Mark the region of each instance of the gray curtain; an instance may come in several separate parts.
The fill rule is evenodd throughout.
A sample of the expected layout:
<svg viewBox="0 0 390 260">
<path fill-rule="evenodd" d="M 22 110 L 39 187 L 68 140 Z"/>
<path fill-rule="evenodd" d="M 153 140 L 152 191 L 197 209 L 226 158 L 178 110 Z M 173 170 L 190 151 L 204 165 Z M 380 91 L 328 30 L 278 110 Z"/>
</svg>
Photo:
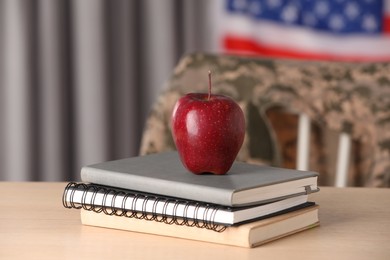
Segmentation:
<svg viewBox="0 0 390 260">
<path fill-rule="evenodd" d="M 217 5 L 195 0 L 136 0 L 132 1 L 118 0 L 0 0 L 0 180 L 20 181 L 27 180 L 47 181 L 78 180 L 81 165 L 137 155 L 145 118 L 152 104 L 180 56 L 187 52 L 198 51 L 215 51 L 217 47 L 210 22 L 213 10 Z"/>
</svg>

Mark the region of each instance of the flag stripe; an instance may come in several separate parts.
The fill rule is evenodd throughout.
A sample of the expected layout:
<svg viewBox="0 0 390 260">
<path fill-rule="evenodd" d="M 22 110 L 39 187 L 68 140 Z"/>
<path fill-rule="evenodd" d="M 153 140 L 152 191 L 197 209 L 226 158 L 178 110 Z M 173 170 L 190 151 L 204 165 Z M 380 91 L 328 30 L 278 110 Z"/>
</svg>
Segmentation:
<svg viewBox="0 0 390 260">
<path fill-rule="evenodd" d="M 251 55 L 257 55 L 259 54 L 263 56 L 277 57 L 294 58 L 313 60 L 328 60 L 351 61 L 386 61 L 390 60 L 390 54 L 386 55 L 378 56 L 374 57 L 370 55 L 344 55 L 346 54 L 341 55 L 330 53 L 321 52 L 305 51 L 292 49 L 288 50 L 289 49 L 275 47 L 274 45 L 268 45 L 263 43 L 258 40 L 243 37 L 233 36 L 227 36 L 223 38 L 223 45 L 224 49 L 231 53 Z"/>
<path fill-rule="evenodd" d="M 389 33 L 390 35 L 390 16 L 386 16 L 384 17 L 383 26 L 383 32 L 388 35 Z M 390 49 L 390 46 L 389 47 Z"/>
</svg>

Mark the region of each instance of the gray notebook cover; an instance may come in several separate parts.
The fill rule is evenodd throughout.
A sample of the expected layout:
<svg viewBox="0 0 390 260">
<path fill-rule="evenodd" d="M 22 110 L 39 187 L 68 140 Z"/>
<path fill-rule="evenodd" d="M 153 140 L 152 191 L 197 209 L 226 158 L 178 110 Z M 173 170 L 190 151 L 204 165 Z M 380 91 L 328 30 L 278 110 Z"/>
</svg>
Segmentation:
<svg viewBox="0 0 390 260">
<path fill-rule="evenodd" d="M 260 189 L 265 186 L 318 176 L 316 172 L 294 170 L 264 166 L 255 165 L 239 162 L 235 162 L 229 172 L 225 175 L 214 175 L 210 174 L 196 175 L 186 170 L 179 159 L 177 152 L 166 152 L 155 154 L 105 162 L 83 167 L 81 171 L 81 178 L 83 182 L 88 182 L 122 188 L 193 200 L 201 201 L 229 206 L 239 206 L 232 199 L 234 193 L 250 189 Z M 258 203 L 259 199 L 255 199 L 252 203 Z M 312 184 L 317 185 L 316 177 Z"/>
</svg>

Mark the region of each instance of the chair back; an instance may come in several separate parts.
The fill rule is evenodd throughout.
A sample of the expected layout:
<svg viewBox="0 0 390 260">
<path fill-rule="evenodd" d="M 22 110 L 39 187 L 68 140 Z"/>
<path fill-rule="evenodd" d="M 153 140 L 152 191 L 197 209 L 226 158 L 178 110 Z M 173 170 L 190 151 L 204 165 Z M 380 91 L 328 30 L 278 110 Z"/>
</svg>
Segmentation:
<svg viewBox="0 0 390 260">
<path fill-rule="evenodd" d="M 180 60 L 166 84 L 164 92 L 157 98 L 146 123 L 141 143 L 140 154 L 146 154 L 176 149 L 171 136 L 170 122 L 173 106 L 180 97 L 190 92 L 208 92 L 208 70 L 213 72 L 213 93 L 228 95 L 238 102 L 246 115 L 247 129 L 244 143 L 237 157 L 238 160 L 253 163 L 265 163 L 270 165 L 293 168 L 315 170 L 320 173 L 319 185 L 390 187 L 390 63 L 356 63 L 322 62 L 273 59 L 263 59 L 195 53 L 185 56 Z"/>
</svg>

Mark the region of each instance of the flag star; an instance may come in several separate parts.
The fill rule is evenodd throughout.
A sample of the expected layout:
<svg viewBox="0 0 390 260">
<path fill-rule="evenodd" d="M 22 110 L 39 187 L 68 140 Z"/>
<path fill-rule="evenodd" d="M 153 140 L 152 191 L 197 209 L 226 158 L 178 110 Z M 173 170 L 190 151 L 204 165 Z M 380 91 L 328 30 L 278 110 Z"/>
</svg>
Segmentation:
<svg viewBox="0 0 390 260">
<path fill-rule="evenodd" d="M 236 10 L 245 10 L 246 8 L 247 3 L 246 0 L 234 0 L 233 3 L 233 8 Z"/>
<path fill-rule="evenodd" d="M 282 10 L 281 17 L 285 22 L 291 23 L 297 20 L 298 16 L 298 11 L 297 7 L 290 5 L 288 6 L 287 6 Z"/>
<path fill-rule="evenodd" d="M 249 9 L 252 14 L 255 15 L 260 15 L 262 13 L 263 9 L 261 3 L 257 1 L 253 1 L 250 5 Z"/>
<path fill-rule="evenodd" d="M 303 23 L 306 25 L 310 26 L 314 26 L 317 22 L 317 20 L 314 14 L 308 12 L 303 15 Z"/>
<path fill-rule="evenodd" d="M 329 5 L 327 1 L 321 1 L 317 2 L 317 3 L 314 8 L 315 8 L 315 12 L 319 17 L 323 17 L 327 15 L 328 14 L 330 10 Z"/>
<path fill-rule="evenodd" d="M 338 31 L 344 28 L 345 24 L 343 17 L 344 16 L 337 14 L 333 14 L 329 19 L 329 27 L 335 31 Z"/>
<path fill-rule="evenodd" d="M 268 4 L 269 8 L 274 9 L 280 7 L 282 4 L 282 0 L 267 0 L 267 6 Z"/>
<path fill-rule="evenodd" d="M 345 7 L 344 11 L 346 15 L 349 19 L 354 20 L 358 16 L 360 12 L 359 7 L 355 2 L 348 2 Z"/>
<path fill-rule="evenodd" d="M 373 31 L 377 29 L 378 25 L 377 20 L 374 15 L 370 14 L 366 15 L 365 15 L 362 20 L 362 28 L 367 31 Z"/>
</svg>

